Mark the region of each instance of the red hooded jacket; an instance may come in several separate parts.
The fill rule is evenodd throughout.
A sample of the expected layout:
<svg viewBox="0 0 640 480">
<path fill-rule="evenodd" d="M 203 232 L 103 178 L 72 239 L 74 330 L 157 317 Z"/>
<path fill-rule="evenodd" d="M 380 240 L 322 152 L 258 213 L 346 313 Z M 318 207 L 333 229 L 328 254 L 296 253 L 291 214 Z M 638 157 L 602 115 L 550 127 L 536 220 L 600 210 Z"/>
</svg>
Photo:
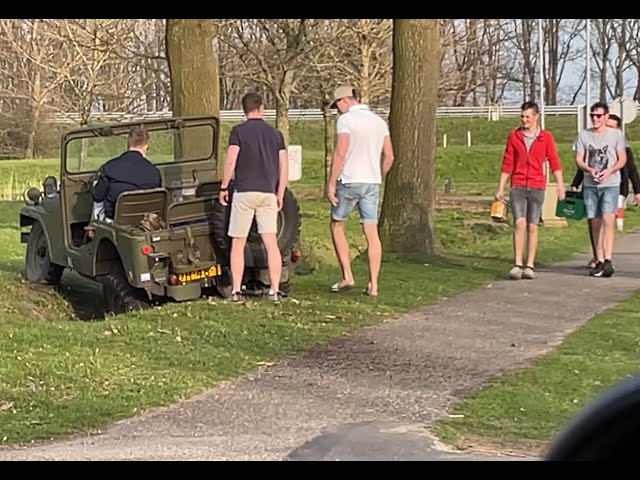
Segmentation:
<svg viewBox="0 0 640 480">
<path fill-rule="evenodd" d="M 511 176 L 511 187 L 546 188 L 546 176 L 544 170 L 544 164 L 547 159 L 551 167 L 551 171 L 555 172 L 562 169 L 558 154 L 555 140 L 551 132 L 542 129 L 528 152 L 522 130 L 519 126 L 509 134 L 506 146 L 501 171 Z"/>
</svg>

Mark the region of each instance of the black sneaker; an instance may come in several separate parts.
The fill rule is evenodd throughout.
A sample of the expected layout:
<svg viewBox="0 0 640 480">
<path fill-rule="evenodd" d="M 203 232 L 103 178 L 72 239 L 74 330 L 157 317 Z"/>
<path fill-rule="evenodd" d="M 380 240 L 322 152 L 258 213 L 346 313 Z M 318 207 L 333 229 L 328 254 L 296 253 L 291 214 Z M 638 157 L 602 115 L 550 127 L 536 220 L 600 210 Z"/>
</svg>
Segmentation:
<svg viewBox="0 0 640 480">
<path fill-rule="evenodd" d="M 606 259 L 603 263 L 603 277 L 611 277 L 614 273 L 614 268 L 611 261 L 611 260 Z"/>
<path fill-rule="evenodd" d="M 590 276 L 601 277 L 604 275 L 604 262 L 597 262 L 595 268 L 591 269 L 590 268 L 589 274 Z"/>
</svg>

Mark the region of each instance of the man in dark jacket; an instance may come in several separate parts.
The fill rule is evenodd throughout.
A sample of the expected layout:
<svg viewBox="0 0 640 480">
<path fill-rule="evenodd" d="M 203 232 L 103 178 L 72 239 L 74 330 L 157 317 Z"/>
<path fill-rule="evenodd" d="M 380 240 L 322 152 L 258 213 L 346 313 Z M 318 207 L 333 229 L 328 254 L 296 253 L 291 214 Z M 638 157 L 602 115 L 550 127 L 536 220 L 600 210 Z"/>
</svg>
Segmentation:
<svg viewBox="0 0 640 480">
<path fill-rule="evenodd" d="M 135 126 L 130 131 L 128 138 L 128 150 L 117 157 L 106 162 L 98 171 L 98 177 L 92 189 L 92 197 L 97 207 L 96 217 L 101 220 L 110 221 L 115 215 L 115 205 L 119 195 L 125 191 L 157 188 L 162 186 L 162 181 L 159 169 L 146 158 L 149 140 L 149 133 L 141 127 Z"/>
<path fill-rule="evenodd" d="M 640 204 L 640 177 L 634 159 L 632 150 L 628 144 L 626 149 L 627 157 L 627 161 L 625 165 L 621 170 L 620 197 L 626 199 L 629 194 L 629 181 L 631 181 L 632 186 L 635 196 L 635 202 Z M 589 263 L 589 268 L 595 268 L 596 262 L 597 231 L 594 235 L 591 226 L 591 222 L 588 221 L 588 226 L 593 254 L 593 257 Z M 584 176 L 584 172 L 580 169 L 578 169 L 571 184 L 572 191 L 577 191 L 582 183 Z M 620 117 L 614 114 L 610 113 L 606 125 L 610 128 L 621 128 L 621 121 Z"/>
</svg>

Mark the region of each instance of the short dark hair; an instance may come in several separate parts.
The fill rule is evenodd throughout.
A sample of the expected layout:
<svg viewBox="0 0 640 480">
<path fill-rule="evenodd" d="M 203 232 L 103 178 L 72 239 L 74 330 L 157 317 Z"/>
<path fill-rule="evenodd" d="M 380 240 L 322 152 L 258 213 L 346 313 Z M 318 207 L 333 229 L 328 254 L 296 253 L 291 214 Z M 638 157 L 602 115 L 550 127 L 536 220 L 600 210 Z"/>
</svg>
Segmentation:
<svg viewBox="0 0 640 480">
<path fill-rule="evenodd" d="M 143 127 L 139 126 L 135 126 L 130 129 L 128 137 L 128 148 L 137 147 L 142 147 L 148 145 L 149 139 L 149 135 L 147 131 Z"/>
<path fill-rule="evenodd" d="M 521 111 L 532 109 L 536 114 L 539 113 L 539 108 L 537 103 L 532 101 L 525 101 L 521 106 Z"/>
<path fill-rule="evenodd" d="M 245 114 L 258 110 L 263 104 L 262 98 L 260 94 L 253 92 L 245 94 L 242 98 L 242 104 L 243 110 Z"/>
<path fill-rule="evenodd" d="M 616 122 L 616 126 L 619 128 L 621 125 L 621 119 L 618 115 L 611 113 L 609 115 L 609 119 L 613 120 Z"/>
<path fill-rule="evenodd" d="M 602 102 L 600 101 L 595 103 L 591 106 L 590 111 L 592 112 L 595 110 L 600 108 L 603 109 L 605 114 L 607 114 L 609 113 L 609 109 L 608 105 L 604 102 Z"/>
</svg>

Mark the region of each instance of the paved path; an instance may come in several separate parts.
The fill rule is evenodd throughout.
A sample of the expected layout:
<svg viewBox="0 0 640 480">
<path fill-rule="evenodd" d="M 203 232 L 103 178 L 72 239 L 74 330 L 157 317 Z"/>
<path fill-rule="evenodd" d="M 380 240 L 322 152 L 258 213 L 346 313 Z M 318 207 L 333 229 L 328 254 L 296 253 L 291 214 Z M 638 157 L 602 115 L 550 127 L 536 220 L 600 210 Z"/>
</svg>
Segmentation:
<svg viewBox="0 0 640 480">
<path fill-rule="evenodd" d="M 0 460 L 21 459 L 101 460 L 120 459 L 160 460 L 379 460 L 520 459 L 448 451 L 428 434 L 428 426 L 466 394 L 500 373 L 521 367 L 561 343 L 567 334 L 584 324 L 589 318 L 629 297 L 640 285 L 640 234 L 631 234 L 619 240 L 616 247 L 616 275 L 610 279 L 587 277 L 585 266 L 587 255 L 539 271 L 536 281 L 501 281 L 473 290 L 303 353 L 233 382 L 226 383 L 192 400 L 115 424 L 100 434 L 25 448 L 2 448 Z"/>
</svg>

